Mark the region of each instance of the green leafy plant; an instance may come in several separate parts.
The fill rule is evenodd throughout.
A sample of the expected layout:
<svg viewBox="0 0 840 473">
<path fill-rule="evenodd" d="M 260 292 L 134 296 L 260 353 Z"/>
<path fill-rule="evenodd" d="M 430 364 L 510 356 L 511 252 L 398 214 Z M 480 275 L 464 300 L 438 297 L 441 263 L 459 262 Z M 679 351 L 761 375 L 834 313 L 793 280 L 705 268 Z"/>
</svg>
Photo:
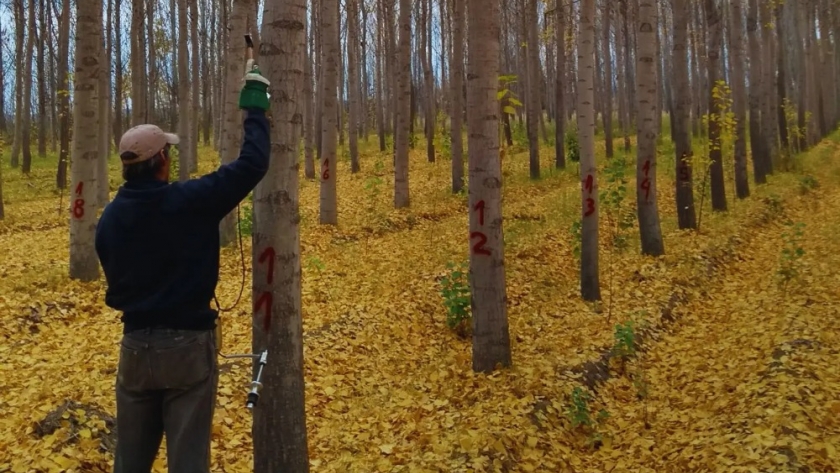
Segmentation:
<svg viewBox="0 0 840 473">
<path fill-rule="evenodd" d="M 819 183 L 812 175 L 806 175 L 799 178 L 799 188 L 800 194 L 804 195 L 810 192 L 810 191 L 819 187 Z"/>
<path fill-rule="evenodd" d="M 457 264 L 450 262 L 447 265 L 447 273 L 440 278 L 440 293 L 447 311 L 446 318 L 446 323 L 449 328 L 456 331 L 460 336 L 466 337 L 471 320 L 471 295 L 470 291 L 468 263 L 464 262 Z"/>
<path fill-rule="evenodd" d="M 788 223 L 789 230 L 783 233 L 782 236 L 784 243 L 781 253 L 779 268 L 777 271 L 780 283 L 785 289 L 789 282 L 799 277 L 802 264 L 801 260 L 805 253 L 804 249 L 800 246 L 804 236 L 805 223 Z"/>
<path fill-rule="evenodd" d="M 614 355 L 625 360 L 636 354 L 634 322 L 629 320 L 622 324 L 616 324 L 614 328 L 614 337 L 615 343 L 612 350 Z"/>
<path fill-rule="evenodd" d="M 580 386 L 576 386 L 569 397 L 568 403 L 566 409 L 566 415 L 572 425 L 573 429 L 580 429 L 587 434 L 587 444 L 591 446 L 597 446 L 601 444 L 603 440 L 603 436 L 598 432 L 598 425 L 603 421 L 609 417 L 609 412 L 604 409 L 599 410 L 594 419 L 591 414 L 589 404 L 592 399 L 591 394 Z"/>
<path fill-rule="evenodd" d="M 239 213 L 238 230 L 244 236 L 250 236 L 253 231 L 253 194 L 249 194 L 248 201 L 249 205 L 241 206 Z"/>
<path fill-rule="evenodd" d="M 631 207 L 625 204 L 627 192 L 627 162 L 624 157 L 617 156 L 607 162 L 604 169 L 606 181 L 599 194 L 599 199 L 611 233 L 610 238 L 613 249 L 622 251 L 627 248 L 629 239 L 628 230 L 632 228 L 636 218 L 635 213 Z"/>
<path fill-rule="evenodd" d="M 580 162 L 580 150 L 576 126 L 570 125 L 565 132 L 564 140 L 566 149 L 566 157 L 571 162 Z"/>
</svg>

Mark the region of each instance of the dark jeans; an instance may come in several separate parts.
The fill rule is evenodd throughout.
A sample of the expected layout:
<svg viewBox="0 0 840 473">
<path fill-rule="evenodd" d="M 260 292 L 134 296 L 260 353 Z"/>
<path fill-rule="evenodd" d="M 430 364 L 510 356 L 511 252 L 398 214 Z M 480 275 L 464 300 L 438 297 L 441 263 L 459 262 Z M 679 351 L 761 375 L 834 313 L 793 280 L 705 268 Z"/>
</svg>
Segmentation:
<svg viewBox="0 0 840 473">
<path fill-rule="evenodd" d="M 210 464 L 210 441 L 218 378 L 218 366 L 216 357 L 214 332 L 161 329 L 146 329 L 125 334 L 122 338 L 116 388 L 117 412 L 117 442 L 114 473 L 149 473 L 165 431 L 169 473 L 208 473 Z"/>
</svg>

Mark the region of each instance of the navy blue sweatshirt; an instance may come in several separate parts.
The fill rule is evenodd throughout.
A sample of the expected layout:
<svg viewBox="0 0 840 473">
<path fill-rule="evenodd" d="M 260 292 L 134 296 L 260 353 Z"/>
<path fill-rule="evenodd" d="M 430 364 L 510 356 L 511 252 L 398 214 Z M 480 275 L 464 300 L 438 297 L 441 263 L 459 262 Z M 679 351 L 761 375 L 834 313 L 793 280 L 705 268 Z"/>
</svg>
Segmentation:
<svg viewBox="0 0 840 473">
<path fill-rule="evenodd" d="M 97 225 L 95 246 L 108 284 L 105 301 L 108 306 L 123 312 L 124 333 L 153 326 L 192 330 L 209 330 L 215 328 L 217 313 L 210 305 L 219 278 L 219 222 L 252 191 L 268 170 L 270 150 L 269 123 L 263 110 L 248 110 L 244 123 L 244 139 L 238 159 L 199 179 L 170 183 L 154 180 L 127 182 L 120 188 L 112 202 L 107 205 Z"/>
</svg>

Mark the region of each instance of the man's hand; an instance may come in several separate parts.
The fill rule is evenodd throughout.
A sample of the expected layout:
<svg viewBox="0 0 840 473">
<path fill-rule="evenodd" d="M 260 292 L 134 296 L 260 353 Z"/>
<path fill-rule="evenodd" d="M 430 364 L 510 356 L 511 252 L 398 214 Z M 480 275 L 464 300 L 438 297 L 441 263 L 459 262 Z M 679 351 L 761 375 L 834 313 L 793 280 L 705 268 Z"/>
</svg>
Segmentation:
<svg viewBox="0 0 840 473">
<path fill-rule="evenodd" d="M 254 59 L 248 59 L 246 67 L 246 73 L 244 77 L 244 85 L 240 93 L 239 102 L 239 108 L 243 109 L 248 108 L 255 108 L 267 111 L 269 107 L 269 103 L 267 90 L 270 83 L 260 72 L 258 68 L 254 66 Z"/>
</svg>

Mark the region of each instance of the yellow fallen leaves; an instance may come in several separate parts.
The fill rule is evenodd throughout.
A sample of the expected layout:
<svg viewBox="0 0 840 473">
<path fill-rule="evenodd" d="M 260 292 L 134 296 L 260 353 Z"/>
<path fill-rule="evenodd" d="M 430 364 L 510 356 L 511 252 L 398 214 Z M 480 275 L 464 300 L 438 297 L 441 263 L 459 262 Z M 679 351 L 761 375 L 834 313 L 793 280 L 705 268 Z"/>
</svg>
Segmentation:
<svg viewBox="0 0 840 473">
<path fill-rule="evenodd" d="M 733 202 L 730 214 L 709 216 L 700 235 L 675 231 L 672 192 L 662 177 L 660 202 L 668 254 L 657 261 L 637 256 L 635 236 L 625 254 L 603 251 L 603 304 L 589 305 L 578 300 L 577 266 L 567 228 L 580 210 L 577 171 L 555 172 L 535 183 L 527 180 L 527 160 L 512 155 L 505 162 L 504 203 L 510 328 L 515 366 L 489 376 L 472 373 L 470 345 L 446 329 L 437 280 L 447 262 L 467 258 L 465 197 L 448 195 L 449 162 L 428 163 L 418 154 L 412 162 L 412 209 L 391 210 L 392 173 L 389 155 L 363 154 L 361 174 L 339 168 L 339 227 L 318 226 L 318 183 L 302 180 L 301 204 L 307 422 L 312 472 L 691 471 L 780 471 L 792 466 L 790 458 L 819 472 L 837 468 L 840 439 L 840 372 L 826 348 L 838 344 L 837 285 L 840 254 L 833 217 L 840 208 L 835 184 L 822 186 L 822 205 L 815 210 L 809 200 L 784 200 L 791 218 L 807 220 L 807 284 L 799 294 L 781 293 L 771 283 L 782 228 L 772 224 L 747 228 L 767 207 L 760 198 L 773 192 L 788 197 L 796 193 L 796 180 L 782 175 L 750 200 Z M 103 306 L 103 285 L 67 281 L 66 220 L 54 216 L 57 201 L 45 191 L 26 202 L 9 204 L 11 222 L 0 223 L 0 408 L 12 414 L 0 418 L 0 471 L 109 471 L 110 453 L 101 451 L 99 437 L 105 426 L 74 411 L 76 421 L 40 438 L 30 426 L 68 398 L 114 414 L 113 383 L 120 328 L 117 314 Z M 565 374 L 565 369 L 591 360 L 613 342 L 614 325 L 642 313 L 655 321 L 677 285 L 690 302 L 674 309 L 677 320 L 670 332 L 648 341 L 649 350 L 637 365 L 648 385 L 648 397 L 637 399 L 638 380 L 623 375 L 610 381 L 591 404 L 593 415 L 602 407 L 611 414 L 601 425 L 598 450 L 565 419 L 568 392 L 581 381 Z M 222 373 L 212 440 L 213 472 L 251 472 L 251 415 L 242 405 L 251 373 L 247 363 L 227 365 Z M 251 328 L 247 287 L 243 304 L 224 316 L 226 352 L 249 352 Z M 223 250 L 219 296 L 225 306 L 239 291 L 239 253 L 235 248 Z M 774 361 L 773 349 L 799 338 L 818 341 L 823 348 L 798 347 Z M 738 262 L 723 263 L 729 250 L 738 252 Z M 159 458 L 154 471 L 165 471 L 165 458 Z M 209 154 L 201 167 L 214 167 Z M 50 179 L 44 172 L 33 180 Z"/>
</svg>

